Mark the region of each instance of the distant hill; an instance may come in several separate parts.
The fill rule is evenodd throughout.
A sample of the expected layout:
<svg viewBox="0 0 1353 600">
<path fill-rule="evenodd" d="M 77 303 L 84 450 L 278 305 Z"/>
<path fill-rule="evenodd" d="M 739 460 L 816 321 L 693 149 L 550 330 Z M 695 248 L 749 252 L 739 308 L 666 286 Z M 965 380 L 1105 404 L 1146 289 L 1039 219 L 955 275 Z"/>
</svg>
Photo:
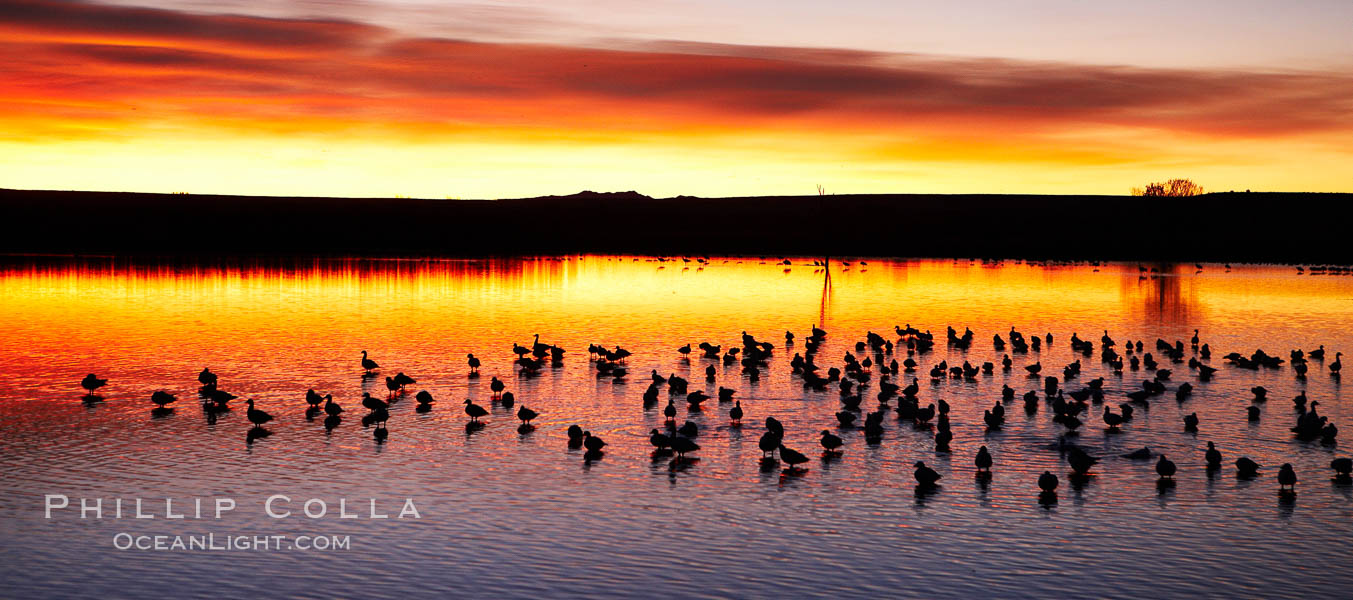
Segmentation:
<svg viewBox="0 0 1353 600">
<path fill-rule="evenodd" d="M 1000 257 L 1020 258 L 1353 263 L 1353 246 L 1346 241 L 1353 194 L 1221 193 L 1182 199 L 1153 199 L 1123 196 L 975 195 L 869 195 L 653 198 L 636 192 L 592 192 L 522 199 L 461 201 L 399 198 L 381 199 L 192 195 L 0 190 L 0 208 L 7 224 L 0 240 L 0 253 L 93 253 L 178 255 L 287 254 L 346 255 L 507 255 L 587 252 L 710 255 L 727 254 L 815 256 Z"/>
<path fill-rule="evenodd" d="M 530 198 L 523 198 L 518 200 L 612 200 L 652 200 L 653 198 L 635 191 L 613 192 L 596 192 L 587 190 L 578 193 L 561 196 L 546 196 Z"/>
</svg>

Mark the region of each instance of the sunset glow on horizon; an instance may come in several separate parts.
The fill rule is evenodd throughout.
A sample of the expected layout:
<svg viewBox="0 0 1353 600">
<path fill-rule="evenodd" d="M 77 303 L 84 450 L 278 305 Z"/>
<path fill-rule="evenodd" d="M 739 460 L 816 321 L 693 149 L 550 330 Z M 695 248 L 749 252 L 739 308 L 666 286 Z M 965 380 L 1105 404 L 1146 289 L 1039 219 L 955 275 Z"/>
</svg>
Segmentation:
<svg viewBox="0 0 1353 600">
<path fill-rule="evenodd" d="M 1350 43 L 1332 24 L 1350 22 L 1347 4 L 1314 2 L 1272 21 L 1272 54 L 1265 54 L 1249 26 L 1263 15 L 1260 6 L 1189 2 L 1180 15 L 1215 8 L 1217 23 L 1197 30 L 1191 46 L 1174 32 L 1116 37 L 1112 28 L 1152 20 L 1155 3 L 1132 14 L 1073 15 L 1063 2 L 1047 2 L 1043 36 L 992 33 L 978 16 L 960 24 L 939 8 L 914 8 L 904 21 L 889 22 L 897 9 L 860 2 L 816 10 L 793 2 L 758 27 L 746 24 L 751 3 L 727 10 L 727 22 L 705 3 L 653 5 L 650 13 L 614 2 L 447 4 L 404 2 L 158 4 L 21 0 L 0 6 L 0 71 L 0 188 L 326 196 L 498 198 L 631 189 L 655 196 L 808 195 L 822 184 L 828 193 L 1122 193 L 1149 180 L 1183 176 L 1214 190 L 1349 192 L 1348 164 L 1353 164 L 1353 78 L 1346 61 Z M 952 34 L 930 38 L 914 31 L 928 24 Z M 891 24 L 901 29 L 895 41 L 883 34 Z"/>
</svg>

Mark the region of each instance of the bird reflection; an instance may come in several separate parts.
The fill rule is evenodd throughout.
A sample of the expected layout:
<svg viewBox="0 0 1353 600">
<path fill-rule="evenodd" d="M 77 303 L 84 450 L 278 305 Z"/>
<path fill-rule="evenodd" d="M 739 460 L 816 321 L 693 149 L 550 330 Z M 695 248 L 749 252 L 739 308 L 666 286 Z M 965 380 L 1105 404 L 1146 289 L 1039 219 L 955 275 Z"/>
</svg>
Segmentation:
<svg viewBox="0 0 1353 600">
<path fill-rule="evenodd" d="M 1289 520 L 1292 516 L 1295 509 L 1297 496 L 1295 493 L 1278 493 L 1278 499 L 1279 517 L 1285 520 Z"/>
<path fill-rule="evenodd" d="M 256 440 L 265 438 L 271 435 L 271 431 L 261 426 L 256 426 L 249 429 L 246 434 L 246 443 L 251 444 Z"/>
</svg>

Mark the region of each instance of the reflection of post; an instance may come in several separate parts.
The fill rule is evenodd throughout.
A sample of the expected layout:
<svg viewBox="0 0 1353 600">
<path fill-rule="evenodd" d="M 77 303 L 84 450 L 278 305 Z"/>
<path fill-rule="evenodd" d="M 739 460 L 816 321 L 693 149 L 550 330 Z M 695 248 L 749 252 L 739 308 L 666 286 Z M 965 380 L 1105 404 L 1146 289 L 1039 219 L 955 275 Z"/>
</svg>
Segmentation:
<svg viewBox="0 0 1353 600">
<path fill-rule="evenodd" d="M 826 329 L 826 311 L 829 301 L 831 293 L 830 260 L 829 256 L 824 256 L 824 284 L 820 304 L 819 327 Z"/>
<path fill-rule="evenodd" d="M 1132 288 L 1138 297 L 1144 312 L 1142 316 L 1147 322 L 1184 327 L 1191 323 L 1195 316 L 1192 299 L 1184 294 L 1181 270 L 1181 265 L 1169 262 L 1160 262 L 1149 267 L 1143 266 L 1138 267 L 1138 276 Z M 1124 273 L 1124 282 L 1126 285 L 1128 274 Z M 1124 292 L 1128 290 L 1125 284 Z"/>
</svg>

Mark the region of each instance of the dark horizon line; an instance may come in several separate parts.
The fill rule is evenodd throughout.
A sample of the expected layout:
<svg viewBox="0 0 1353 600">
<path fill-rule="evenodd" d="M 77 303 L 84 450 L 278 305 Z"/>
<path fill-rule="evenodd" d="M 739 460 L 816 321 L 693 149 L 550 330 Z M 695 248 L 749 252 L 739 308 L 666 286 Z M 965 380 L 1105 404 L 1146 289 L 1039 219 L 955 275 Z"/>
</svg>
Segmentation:
<svg viewBox="0 0 1353 600">
<path fill-rule="evenodd" d="M 235 194 L 223 193 L 119 191 L 103 190 L 11 188 L 0 187 L 0 193 L 46 193 L 221 198 L 345 200 L 408 200 L 484 202 L 605 197 L 627 197 L 657 200 L 696 199 L 711 200 L 734 200 L 775 198 L 798 199 L 825 197 L 851 198 L 856 197 L 994 197 L 1103 198 L 1149 199 L 1158 197 L 1147 197 L 1128 194 L 1089 194 L 1073 193 L 1061 194 L 1016 192 L 1008 193 L 964 192 L 882 192 L 803 194 L 773 194 L 730 196 L 702 196 L 682 194 L 671 196 L 652 196 L 635 190 L 597 191 L 587 189 L 572 193 L 514 197 L 478 198 L 407 196 L 348 196 L 314 195 Z M 1232 194 L 1263 195 L 1317 195 L 1324 196 L 1353 195 L 1353 190 L 1344 192 L 1288 191 L 1218 190 L 1182 198 L 1202 198 Z"/>
<path fill-rule="evenodd" d="M 513 256 L 585 253 L 658 255 L 849 256 L 936 258 L 1353 264 L 1353 245 L 1346 244 L 1344 227 L 1353 215 L 1353 193 L 1215 193 L 1187 198 L 1080 195 L 993 195 L 881 194 L 708 198 L 692 197 L 652 198 L 628 192 L 478 201 L 390 198 L 275 197 L 0 190 L 0 213 L 8 216 L 8 234 L 0 237 L 0 253 L 109 254 L 115 255 Z"/>
</svg>

